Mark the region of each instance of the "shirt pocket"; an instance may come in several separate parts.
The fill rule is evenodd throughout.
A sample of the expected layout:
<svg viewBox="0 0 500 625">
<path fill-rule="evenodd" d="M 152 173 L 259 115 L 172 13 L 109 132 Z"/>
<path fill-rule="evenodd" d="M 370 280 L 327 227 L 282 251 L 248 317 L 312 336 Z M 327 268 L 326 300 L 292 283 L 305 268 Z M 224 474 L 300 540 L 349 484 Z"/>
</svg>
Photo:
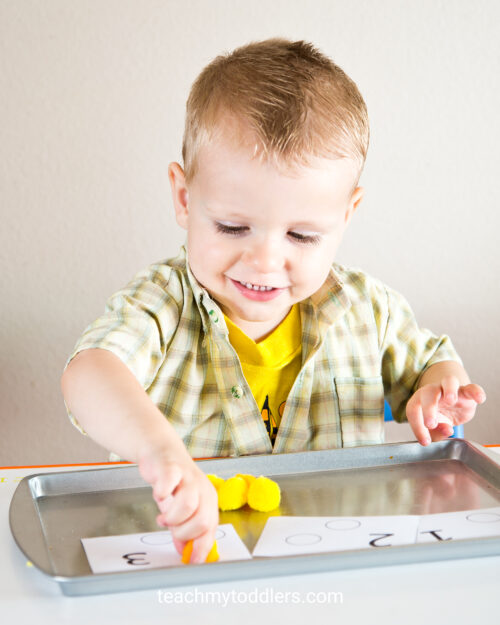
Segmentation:
<svg viewBox="0 0 500 625">
<path fill-rule="evenodd" d="M 384 389 L 382 376 L 363 378 L 336 378 L 335 382 L 342 435 L 342 447 L 348 447 L 384 443 Z"/>
</svg>

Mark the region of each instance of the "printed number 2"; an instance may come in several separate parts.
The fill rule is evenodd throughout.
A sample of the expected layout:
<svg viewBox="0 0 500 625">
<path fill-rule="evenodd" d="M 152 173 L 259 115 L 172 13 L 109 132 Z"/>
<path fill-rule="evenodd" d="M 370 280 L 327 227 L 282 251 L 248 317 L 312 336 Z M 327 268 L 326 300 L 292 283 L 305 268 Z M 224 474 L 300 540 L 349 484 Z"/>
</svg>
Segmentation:
<svg viewBox="0 0 500 625">
<path fill-rule="evenodd" d="M 127 563 L 128 564 L 136 566 L 147 565 L 151 564 L 149 562 L 145 561 L 144 557 L 140 557 L 146 555 L 146 552 L 132 552 L 122 556 L 123 559 L 126 559 Z"/>
<path fill-rule="evenodd" d="M 390 544 L 388 545 L 382 545 L 376 544 L 376 542 L 385 539 L 383 538 L 388 538 L 395 535 L 392 533 L 384 533 L 382 534 L 370 534 L 370 536 L 378 536 L 378 538 L 375 538 L 370 541 L 369 544 L 374 547 L 380 547 L 391 546 Z"/>
</svg>

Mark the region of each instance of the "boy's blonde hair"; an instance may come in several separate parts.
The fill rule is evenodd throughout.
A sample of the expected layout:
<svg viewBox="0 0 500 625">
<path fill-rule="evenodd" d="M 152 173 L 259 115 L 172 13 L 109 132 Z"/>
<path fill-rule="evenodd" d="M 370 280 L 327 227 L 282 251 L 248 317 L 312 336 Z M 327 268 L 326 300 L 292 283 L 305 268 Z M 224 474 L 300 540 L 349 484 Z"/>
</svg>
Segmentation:
<svg viewBox="0 0 500 625">
<path fill-rule="evenodd" d="M 239 47 L 231 53 L 216 57 L 201 73 L 192 86 L 186 108 L 186 121 L 182 151 L 186 181 L 190 181 L 196 172 L 198 151 L 223 129 L 225 119 L 235 120 L 241 129 L 249 129 L 255 140 L 253 155 L 290 170 L 297 166 L 310 165 L 310 157 L 351 158 L 358 166 L 358 180 L 366 157 L 369 139 L 369 127 L 366 105 L 355 83 L 336 65 L 311 44 L 303 41 L 293 42 L 279 37 Z"/>
</svg>

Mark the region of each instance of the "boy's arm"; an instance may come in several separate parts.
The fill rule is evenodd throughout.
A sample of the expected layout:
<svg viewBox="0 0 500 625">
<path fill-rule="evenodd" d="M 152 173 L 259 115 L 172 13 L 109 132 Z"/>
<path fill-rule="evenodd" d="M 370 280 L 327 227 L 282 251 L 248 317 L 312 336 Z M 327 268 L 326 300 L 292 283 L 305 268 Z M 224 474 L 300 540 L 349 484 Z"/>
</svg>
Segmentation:
<svg viewBox="0 0 500 625">
<path fill-rule="evenodd" d="M 386 397 L 389 401 L 395 421 L 407 420 L 419 442 L 424 445 L 451 436 L 453 426 L 465 423 L 473 418 L 477 404 L 485 401 L 486 397 L 483 389 L 476 384 L 472 384 L 449 338 L 445 335 L 435 336 L 428 330 L 420 328 L 406 299 L 399 293 L 383 285 L 379 286 L 373 303 L 381 333 L 382 372 Z"/>
<path fill-rule="evenodd" d="M 67 367 L 62 377 L 61 384 L 66 405 L 93 440 L 104 447 L 139 465 L 139 470 L 144 479 L 152 484 L 154 497 L 160 509 L 157 521 L 171 529 L 176 547 L 180 553 L 185 541 L 195 538 L 191 562 L 203 562 L 213 544 L 218 520 L 217 494 L 210 482 L 191 458 L 182 441 L 164 415 L 159 411 L 130 370 L 119 358 L 109 351 L 101 349 L 87 349 L 77 354 Z"/>
<path fill-rule="evenodd" d="M 415 392 L 409 400 L 406 406 L 406 415 L 409 423 L 417 439 L 422 445 L 426 445 L 433 441 L 441 440 L 447 438 L 452 434 L 453 426 L 462 424 L 471 420 L 474 416 L 477 404 L 482 404 L 486 399 L 486 394 L 480 385 L 470 383 L 470 379 L 466 371 L 457 361 L 441 361 L 430 366 L 423 374 L 420 379 Z"/>
</svg>

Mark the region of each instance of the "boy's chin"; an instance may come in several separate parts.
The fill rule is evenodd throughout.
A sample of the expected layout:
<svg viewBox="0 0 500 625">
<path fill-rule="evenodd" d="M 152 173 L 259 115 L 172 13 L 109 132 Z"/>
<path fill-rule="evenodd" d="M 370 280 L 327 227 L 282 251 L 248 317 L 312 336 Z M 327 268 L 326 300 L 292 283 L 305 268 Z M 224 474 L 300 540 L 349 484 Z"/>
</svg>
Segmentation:
<svg viewBox="0 0 500 625">
<path fill-rule="evenodd" d="M 233 321 L 238 320 L 250 323 L 267 323 L 272 322 L 287 315 L 291 308 L 292 304 L 278 307 L 267 306 L 266 310 L 263 308 L 266 306 L 259 303 L 255 305 L 243 308 L 233 307 L 227 311 L 223 308 L 223 313 Z"/>
</svg>

